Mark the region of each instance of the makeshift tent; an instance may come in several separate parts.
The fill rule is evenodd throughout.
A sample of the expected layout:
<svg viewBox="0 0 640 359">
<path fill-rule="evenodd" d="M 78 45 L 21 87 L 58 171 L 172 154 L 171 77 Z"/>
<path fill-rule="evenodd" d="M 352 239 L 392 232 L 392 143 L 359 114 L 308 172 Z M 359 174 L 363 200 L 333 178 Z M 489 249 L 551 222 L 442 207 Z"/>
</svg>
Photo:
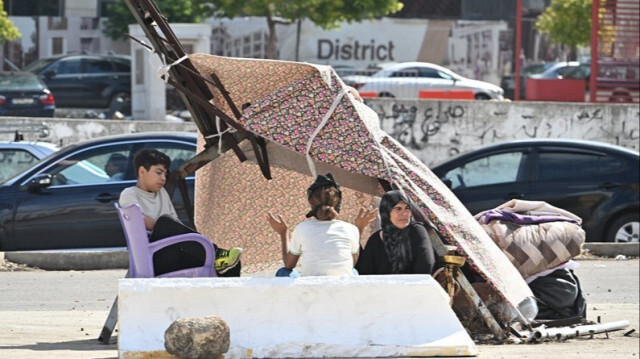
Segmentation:
<svg viewBox="0 0 640 359">
<path fill-rule="evenodd" d="M 291 219 L 302 218 L 307 209 L 303 207 L 304 191 L 316 173 L 332 172 L 340 184 L 353 190 L 346 195 L 345 218 L 353 217 L 358 206 L 372 203 L 374 196 L 392 188 L 405 190 L 420 207 L 425 220 L 431 224 L 447 244 L 456 246 L 457 252 L 466 256 L 468 262 L 493 288 L 511 309 L 511 317 L 526 322 L 536 315 L 532 293 L 516 269 L 449 189 L 419 160 L 380 128 L 377 114 L 353 96 L 331 67 L 282 61 L 231 58 L 200 54 L 187 55 L 152 0 L 126 0 L 127 4 L 142 26 L 153 47 L 167 65 L 166 80 L 180 92 L 201 134 L 201 153 L 183 166 L 174 176 L 179 179 L 197 170 L 196 209 L 195 219 L 198 230 L 222 246 L 241 245 L 248 251 L 244 263 L 258 270 L 260 262 L 271 265 L 279 261 L 279 249 L 274 244 L 275 237 L 266 224 L 266 210 L 283 211 Z M 438 254 L 445 254 L 439 245 Z"/>
</svg>

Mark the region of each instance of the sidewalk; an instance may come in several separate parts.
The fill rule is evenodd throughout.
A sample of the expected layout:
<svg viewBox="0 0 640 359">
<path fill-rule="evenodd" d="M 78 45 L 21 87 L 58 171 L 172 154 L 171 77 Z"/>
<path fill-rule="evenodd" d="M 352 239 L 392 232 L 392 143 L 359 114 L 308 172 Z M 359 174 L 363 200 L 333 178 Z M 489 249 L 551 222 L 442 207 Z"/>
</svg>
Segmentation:
<svg viewBox="0 0 640 359">
<path fill-rule="evenodd" d="M 117 358 L 117 332 L 109 345 L 98 344 L 97 338 L 117 290 L 117 281 L 124 276 L 126 270 L 76 271 L 46 271 L 25 267 L 23 272 L 0 272 L 0 287 L 3 291 L 0 301 L 0 358 L 25 359 L 43 358 L 48 359 L 112 359 Z M 561 358 L 566 359 L 598 358 L 617 359 L 639 357 L 639 353 L 638 260 L 594 259 L 579 260 L 581 267 L 576 271 L 584 287 L 588 305 L 588 319 L 596 321 L 599 316 L 605 323 L 628 319 L 632 323 L 627 329 L 608 334 L 597 334 L 591 339 L 583 337 L 562 342 L 553 341 L 540 344 L 502 345 L 478 345 L 479 359 Z M 623 335 L 632 329 L 637 330 L 628 336 Z"/>
<path fill-rule="evenodd" d="M 13 263 L 24 264 L 30 266 L 48 270 L 89 270 L 112 269 L 124 269 L 128 268 L 128 255 L 125 247 L 121 248 L 104 248 L 69 250 L 31 251 L 17 252 L 0 252 L 0 261 L 2 256 Z M 583 249 L 590 254 L 603 257 L 614 257 L 621 255 L 628 257 L 640 257 L 640 243 L 621 243 L 589 242 L 584 244 Z"/>
</svg>

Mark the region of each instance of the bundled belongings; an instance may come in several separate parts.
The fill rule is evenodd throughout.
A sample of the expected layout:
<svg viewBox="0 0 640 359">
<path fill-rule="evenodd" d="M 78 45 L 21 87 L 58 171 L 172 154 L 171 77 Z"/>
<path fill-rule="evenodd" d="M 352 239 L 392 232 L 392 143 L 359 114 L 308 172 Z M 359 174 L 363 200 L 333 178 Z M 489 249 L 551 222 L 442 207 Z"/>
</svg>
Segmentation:
<svg viewBox="0 0 640 359">
<path fill-rule="evenodd" d="M 559 319 L 580 317 L 586 320 L 586 300 L 583 294 L 579 280 L 571 268 L 577 267 L 577 262 L 569 261 L 568 263 L 549 270 L 543 275 L 534 276 L 530 277 L 531 281 L 527 281 L 538 302 L 538 313 L 535 319 Z"/>
<path fill-rule="evenodd" d="M 557 319 L 578 317 L 586 318 L 586 302 L 581 289 L 579 281 L 573 271 L 579 265 L 570 259 L 580 254 L 585 238 L 585 231 L 580 227 L 581 219 L 569 212 L 540 201 L 512 200 L 494 209 L 476 215 L 475 217 L 483 228 L 501 249 L 526 280 L 535 296 L 538 306 L 538 313 L 535 319 Z"/>
<path fill-rule="evenodd" d="M 479 213 L 475 217 L 483 228 L 514 265 L 525 279 L 533 275 L 557 266 L 580 254 L 582 246 L 585 240 L 585 233 L 581 226 L 581 218 L 567 211 L 540 201 L 512 200 L 496 208 Z"/>
</svg>

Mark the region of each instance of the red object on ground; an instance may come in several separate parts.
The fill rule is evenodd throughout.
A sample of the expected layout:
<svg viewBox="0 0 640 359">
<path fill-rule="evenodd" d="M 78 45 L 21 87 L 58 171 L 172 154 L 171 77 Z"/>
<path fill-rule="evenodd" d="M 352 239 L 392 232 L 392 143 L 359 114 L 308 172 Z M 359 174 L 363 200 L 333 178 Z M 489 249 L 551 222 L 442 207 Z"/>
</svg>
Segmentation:
<svg viewBox="0 0 640 359">
<path fill-rule="evenodd" d="M 526 78 L 526 100 L 539 101 L 579 102 L 585 102 L 586 86 L 586 81 L 581 79 L 540 79 Z"/>
<path fill-rule="evenodd" d="M 470 100 L 475 100 L 474 92 L 469 90 L 441 91 L 443 90 L 421 90 L 419 93 L 419 99 L 449 99 Z"/>
</svg>

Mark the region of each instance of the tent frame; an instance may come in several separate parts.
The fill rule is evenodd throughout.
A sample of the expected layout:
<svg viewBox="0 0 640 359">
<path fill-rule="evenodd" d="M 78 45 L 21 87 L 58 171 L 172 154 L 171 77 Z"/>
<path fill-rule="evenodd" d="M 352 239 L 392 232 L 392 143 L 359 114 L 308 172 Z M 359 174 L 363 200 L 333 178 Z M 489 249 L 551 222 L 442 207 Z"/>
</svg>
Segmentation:
<svg viewBox="0 0 640 359">
<path fill-rule="evenodd" d="M 247 155 L 239 148 L 239 142 L 245 139 L 249 140 L 262 174 L 267 179 L 271 179 L 271 175 L 265 138 L 248 131 L 235 121 L 241 117 L 241 113 L 224 86 L 214 74 L 209 80 L 199 73 L 188 58 L 178 61 L 187 55 L 180 42 L 169 26 L 168 22 L 156 5 L 153 0 L 123 0 L 151 43 L 151 47 L 134 38 L 131 38 L 156 54 L 168 64 L 175 64 L 170 66 L 166 81 L 177 89 L 193 120 L 205 141 L 204 150 L 185 163 L 170 176 L 167 187 L 170 196 L 178 185 L 193 225 L 193 213 L 186 185 L 185 177 L 193 173 L 219 156 L 218 145 L 223 153 L 231 148 L 241 162 L 247 161 Z M 460 292 L 471 304 L 495 338 L 502 341 L 508 337 L 509 328 L 502 328 L 464 275 L 458 270 L 455 278 L 460 286 Z M 224 100 L 233 113 L 235 119 L 227 115 L 213 104 L 213 95 L 207 85 L 211 85 L 220 91 Z M 439 235 L 430 227 L 429 232 L 436 254 L 440 257 L 447 255 L 448 251 Z M 108 344 L 110 335 L 104 336 L 105 330 L 111 333 L 114 328 L 105 323 L 100 341 Z M 384 190 L 392 189 L 390 183 L 382 179 L 378 180 Z M 219 128 L 211 125 L 217 123 L 221 124 Z M 230 128 L 235 129 L 233 133 L 226 130 Z"/>
</svg>

